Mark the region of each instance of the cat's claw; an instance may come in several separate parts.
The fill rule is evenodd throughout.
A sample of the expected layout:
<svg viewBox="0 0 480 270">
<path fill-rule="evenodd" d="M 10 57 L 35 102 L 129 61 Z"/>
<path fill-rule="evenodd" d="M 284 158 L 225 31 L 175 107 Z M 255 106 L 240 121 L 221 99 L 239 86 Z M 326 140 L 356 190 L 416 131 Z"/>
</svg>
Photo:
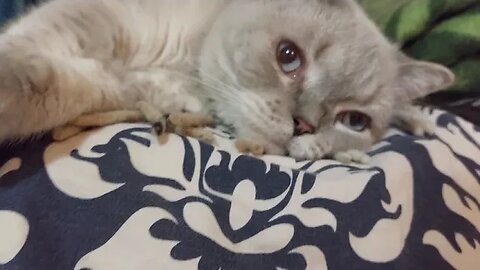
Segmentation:
<svg viewBox="0 0 480 270">
<path fill-rule="evenodd" d="M 345 164 L 356 163 L 363 164 L 367 164 L 370 162 L 371 158 L 365 153 L 361 151 L 355 150 L 348 150 L 350 151 L 341 152 L 337 153 L 333 156 L 335 160 Z"/>
<path fill-rule="evenodd" d="M 167 133 L 169 129 L 167 120 L 165 119 L 153 123 L 152 125 L 153 131 L 156 133 L 154 134 L 161 135 Z"/>
<path fill-rule="evenodd" d="M 164 144 L 168 142 L 168 134 L 173 133 L 184 136 L 191 137 L 210 144 L 215 144 L 215 138 L 212 132 L 204 128 L 214 124 L 214 119 L 210 115 L 201 113 L 177 112 L 169 114 L 163 113 L 149 103 L 144 101 L 142 101 L 137 103 L 137 107 L 142 113 L 147 121 L 148 122 L 153 123 L 153 130 L 159 137 L 160 144 Z"/>
</svg>

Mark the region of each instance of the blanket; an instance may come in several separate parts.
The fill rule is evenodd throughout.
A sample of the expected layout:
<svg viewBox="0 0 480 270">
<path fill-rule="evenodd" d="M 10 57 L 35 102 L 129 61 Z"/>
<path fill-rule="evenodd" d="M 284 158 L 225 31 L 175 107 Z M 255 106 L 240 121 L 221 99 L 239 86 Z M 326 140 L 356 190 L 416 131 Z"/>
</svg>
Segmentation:
<svg viewBox="0 0 480 270">
<path fill-rule="evenodd" d="M 167 144 L 161 145 L 151 131 L 151 127 L 143 124 L 119 124 L 81 134 L 65 142 L 55 143 L 46 138 L 35 143 L 0 149 L 0 270 L 154 270 L 158 269 L 199 270 L 276 270 L 340 270 L 433 269 L 438 270 L 477 269 L 480 264 L 480 131 L 478 127 L 450 114 L 426 108 L 423 112 L 439 126 L 436 134 L 428 138 L 419 138 L 393 130 L 369 152 L 373 160 L 368 165 L 342 164 L 328 160 L 298 162 L 288 157 L 266 156 L 259 159 L 237 154 L 229 135 L 216 130 L 218 149 L 193 139 L 171 136 Z"/>
<path fill-rule="evenodd" d="M 43 0 L 1 0 L 0 3 L 0 26 L 4 25 L 13 18 L 25 12 L 31 5 L 38 4 L 42 1 L 45 1 Z"/>
<path fill-rule="evenodd" d="M 452 69 L 457 77 L 457 83 L 449 90 L 465 92 L 478 91 L 480 87 L 480 1 L 474 0 L 359 0 L 360 3 L 390 39 L 400 45 L 407 54 L 415 58 L 444 64 Z"/>
</svg>

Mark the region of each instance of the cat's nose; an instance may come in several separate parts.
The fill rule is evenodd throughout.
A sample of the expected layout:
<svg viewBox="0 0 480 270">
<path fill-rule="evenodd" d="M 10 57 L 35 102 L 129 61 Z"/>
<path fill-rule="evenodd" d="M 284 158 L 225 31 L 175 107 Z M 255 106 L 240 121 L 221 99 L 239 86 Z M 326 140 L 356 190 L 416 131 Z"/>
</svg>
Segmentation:
<svg viewBox="0 0 480 270">
<path fill-rule="evenodd" d="M 305 121 L 299 118 L 295 118 L 294 121 L 294 136 L 298 136 L 306 134 L 313 134 L 315 130 L 314 131 L 314 127 L 313 127 Z"/>
</svg>

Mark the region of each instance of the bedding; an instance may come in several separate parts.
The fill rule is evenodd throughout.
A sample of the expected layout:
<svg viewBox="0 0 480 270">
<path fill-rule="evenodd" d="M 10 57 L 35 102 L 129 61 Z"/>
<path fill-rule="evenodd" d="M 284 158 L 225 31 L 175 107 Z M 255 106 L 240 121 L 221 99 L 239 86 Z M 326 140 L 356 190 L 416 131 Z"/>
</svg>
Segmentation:
<svg viewBox="0 0 480 270">
<path fill-rule="evenodd" d="M 37 5 L 43 1 L 48 1 L 46 0 L 3 0 L 1 1 L 0 2 L 0 26 L 4 25 L 6 23 L 13 18 L 24 12 L 29 9 L 31 5 Z"/>
<path fill-rule="evenodd" d="M 367 165 L 344 165 L 331 160 L 299 161 L 284 157 L 269 156 L 258 158 L 238 154 L 234 149 L 230 134 L 216 130 L 218 148 L 172 134 L 167 144 L 160 145 L 147 124 L 121 124 L 90 131 L 64 142 L 52 142 L 49 138 L 33 143 L 5 147 L 0 150 L 0 270 L 25 269 L 131 270 L 166 269 L 428 269 L 478 269 L 480 260 L 480 128 L 440 109 L 423 109 L 439 125 L 436 135 L 429 138 L 414 137 L 394 129 L 371 151 L 372 161 Z"/>
</svg>

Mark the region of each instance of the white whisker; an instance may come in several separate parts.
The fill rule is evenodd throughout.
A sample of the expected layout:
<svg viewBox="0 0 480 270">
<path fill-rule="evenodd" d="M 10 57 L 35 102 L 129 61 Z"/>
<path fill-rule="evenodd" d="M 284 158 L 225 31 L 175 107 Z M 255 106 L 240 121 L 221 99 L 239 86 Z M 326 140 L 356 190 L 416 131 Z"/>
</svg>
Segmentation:
<svg viewBox="0 0 480 270">
<path fill-rule="evenodd" d="M 241 104 L 243 108 L 251 114 L 255 115 L 255 117 L 263 122 L 271 122 L 270 118 L 268 117 L 268 113 L 264 113 L 269 111 L 266 105 L 265 101 L 257 99 L 252 96 L 251 98 L 246 98 L 246 93 L 241 92 L 233 86 L 228 84 L 220 79 L 214 77 L 203 70 L 199 66 L 191 63 L 187 63 L 201 75 L 202 73 L 203 79 L 198 78 L 192 76 L 192 79 L 199 83 L 208 90 L 224 98 L 223 102 L 228 102 L 228 105 L 233 106 L 238 106 L 238 104 Z M 212 96 L 202 93 L 202 95 L 208 98 Z"/>
</svg>

